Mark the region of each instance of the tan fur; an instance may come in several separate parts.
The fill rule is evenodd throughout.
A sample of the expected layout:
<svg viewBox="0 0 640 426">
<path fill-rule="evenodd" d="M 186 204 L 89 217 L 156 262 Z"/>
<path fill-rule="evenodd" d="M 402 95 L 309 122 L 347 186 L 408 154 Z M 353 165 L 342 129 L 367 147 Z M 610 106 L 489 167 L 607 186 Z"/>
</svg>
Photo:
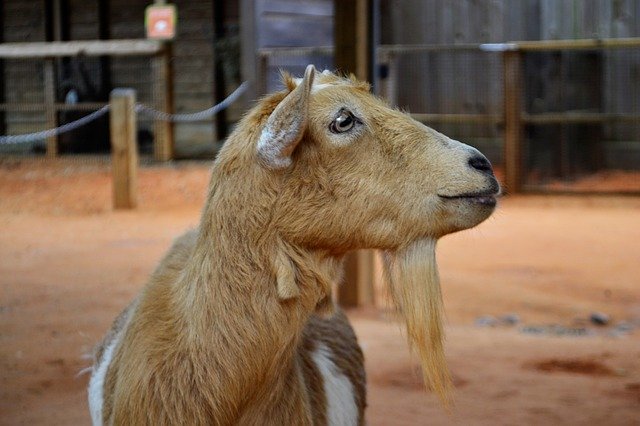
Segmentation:
<svg viewBox="0 0 640 426">
<path fill-rule="evenodd" d="M 125 315 L 129 321 L 117 321 L 122 337 L 107 372 L 104 388 L 104 424 L 219 424 L 326 424 L 326 399 L 321 384 L 322 378 L 309 355 L 321 343 L 331 349 L 334 363 L 353 385 L 360 423 L 364 422 L 365 392 L 362 354 L 347 320 L 339 311 L 325 319 L 317 315 L 332 312 L 331 284 L 340 279 L 343 255 L 352 249 L 377 247 L 401 258 L 411 245 L 476 225 L 490 215 L 493 208 L 458 199 L 445 199 L 441 197 L 498 189 L 495 180 L 470 168 L 467 162 L 477 152 L 420 124 L 368 93 L 368 85 L 308 68 L 303 81 L 285 77 L 286 90 L 269 96 L 259 102 L 238 125 L 214 163 L 209 191 L 198 230 L 178 239 L 132 307 Z M 430 309 L 431 319 L 416 318 L 423 326 L 408 328 L 410 340 L 419 352 L 430 384 L 439 392 L 446 392 L 439 309 Z M 328 128 L 342 107 L 351 110 L 362 122 L 351 132 L 335 135 Z M 437 278 L 424 281 L 429 290 L 418 300 L 439 307 Z M 395 277 L 394 288 L 401 288 L 406 274 L 390 272 Z M 418 308 L 402 302 L 406 297 L 397 292 L 401 310 Z M 420 292 L 419 277 L 406 292 Z M 425 330 L 436 330 L 425 338 L 415 335 Z M 436 359 L 429 358 L 430 349 L 436 350 Z"/>
</svg>

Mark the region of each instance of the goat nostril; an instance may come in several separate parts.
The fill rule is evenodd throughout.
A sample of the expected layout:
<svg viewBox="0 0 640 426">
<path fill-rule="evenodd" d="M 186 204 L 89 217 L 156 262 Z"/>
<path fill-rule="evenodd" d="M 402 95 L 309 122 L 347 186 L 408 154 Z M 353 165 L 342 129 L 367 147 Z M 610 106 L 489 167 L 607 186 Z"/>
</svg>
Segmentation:
<svg viewBox="0 0 640 426">
<path fill-rule="evenodd" d="M 477 156 L 469 159 L 468 164 L 473 168 L 479 171 L 489 173 L 493 173 L 492 167 L 490 162 L 486 158 L 482 156 Z"/>
</svg>

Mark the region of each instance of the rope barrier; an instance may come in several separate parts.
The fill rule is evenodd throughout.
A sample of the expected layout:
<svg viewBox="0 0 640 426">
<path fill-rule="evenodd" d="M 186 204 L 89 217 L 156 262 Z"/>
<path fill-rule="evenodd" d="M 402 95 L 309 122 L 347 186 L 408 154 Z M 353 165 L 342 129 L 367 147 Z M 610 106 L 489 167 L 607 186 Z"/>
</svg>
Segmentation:
<svg viewBox="0 0 640 426">
<path fill-rule="evenodd" d="M 218 104 L 212 107 L 199 112 L 178 114 L 172 114 L 156 110 L 148 106 L 141 104 L 136 104 L 136 112 L 149 116 L 157 120 L 173 122 L 195 122 L 205 120 L 225 109 L 239 98 L 246 90 L 248 86 L 248 82 L 245 81 L 228 96 L 228 97 Z"/>
<path fill-rule="evenodd" d="M 77 120 L 67 123 L 55 128 L 28 134 L 14 135 L 0 136 L 0 144 L 5 145 L 14 144 L 29 143 L 53 137 L 76 129 L 104 115 L 109 109 L 109 105 L 105 105 L 92 113 Z"/>
<path fill-rule="evenodd" d="M 220 103 L 202 111 L 192 113 L 172 114 L 157 110 L 140 103 L 136 104 L 136 112 L 145 115 L 149 116 L 156 120 L 175 122 L 194 122 L 206 120 L 221 111 L 227 108 L 241 96 L 245 92 L 248 87 L 249 83 L 245 81 Z M 27 134 L 0 136 L 0 145 L 30 143 L 42 140 L 62 134 L 76 129 L 93 121 L 107 113 L 111 106 L 107 104 L 103 106 L 99 109 L 77 120 L 62 125 L 55 128 Z"/>
</svg>

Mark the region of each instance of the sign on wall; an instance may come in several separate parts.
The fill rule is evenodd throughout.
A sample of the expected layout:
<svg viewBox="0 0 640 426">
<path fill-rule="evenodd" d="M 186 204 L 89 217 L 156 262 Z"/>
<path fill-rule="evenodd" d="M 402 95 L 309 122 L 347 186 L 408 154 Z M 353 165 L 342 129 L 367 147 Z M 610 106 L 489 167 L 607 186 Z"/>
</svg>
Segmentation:
<svg viewBox="0 0 640 426">
<path fill-rule="evenodd" d="M 177 14 L 175 5 L 149 5 L 145 10 L 145 24 L 147 39 L 168 40 L 175 38 L 176 32 Z"/>
</svg>

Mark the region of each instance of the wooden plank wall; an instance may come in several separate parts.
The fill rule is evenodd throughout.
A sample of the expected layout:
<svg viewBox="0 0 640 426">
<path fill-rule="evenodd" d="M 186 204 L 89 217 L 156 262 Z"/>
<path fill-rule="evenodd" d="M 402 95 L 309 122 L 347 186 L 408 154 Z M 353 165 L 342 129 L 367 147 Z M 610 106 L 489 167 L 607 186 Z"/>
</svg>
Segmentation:
<svg viewBox="0 0 640 426">
<path fill-rule="evenodd" d="M 486 1 L 464 0 L 381 0 L 381 44 L 444 44 L 489 43 L 523 40 L 537 40 L 622 37 L 640 37 L 640 0 L 607 1 L 591 0 L 569 1 L 545 0 L 504 0 Z M 398 104 L 414 113 L 500 113 L 502 109 L 502 81 L 500 59 L 497 54 L 456 53 L 408 54 L 399 60 L 402 81 L 398 88 Z M 602 91 L 604 108 L 609 112 L 638 112 L 640 96 L 629 96 L 640 91 L 640 78 L 637 70 L 640 66 L 640 51 L 612 51 L 604 54 Z M 435 124 L 436 128 L 477 145 L 488 153 L 493 162 L 502 162 L 502 150 L 499 145 L 502 131 L 498 126 Z M 637 130 L 630 126 L 610 126 L 607 131 L 610 137 L 638 139 Z"/>
<path fill-rule="evenodd" d="M 284 0 L 255 0 L 256 48 L 331 46 L 333 42 L 333 0 L 303 0 L 295 2 Z M 284 55 L 272 58 L 266 71 L 267 81 L 265 86 L 268 92 L 280 88 L 279 69 L 286 69 L 297 75 L 302 75 L 307 64 L 312 63 L 321 69 L 334 67 L 332 58 L 318 55 L 300 56 Z M 255 79 L 263 78 L 255 73 Z"/>
<path fill-rule="evenodd" d="M 178 11 L 178 36 L 173 45 L 174 93 L 174 112 L 192 112 L 211 107 L 214 102 L 214 51 L 212 30 L 213 22 L 213 0 L 175 0 Z M 6 42 L 31 41 L 45 41 L 45 0 L 4 0 L 1 4 L 4 12 L 4 33 Z M 6 89 L 6 102 L 40 102 L 44 100 L 43 94 L 42 61 L 23 61 L 6 61 L 3 83 Z M 121 57 L 110 60 L 111 87 L 129 87 L 136 89 L 139 102 L 153 103 L 151 61 L 145 57 Z M 109 31 L 111 39 L 144 38 L 144 9 L 152 1 L 130 0 L 108 0 L 108 9 L 110 25 Z M 197 156 L 203 153 L 213 154 L 217 141 L 213 121 L 175 125 L 177 155 Z M 68 32 L 70 40 L 87 40 L 99 38 L 98 2 L 89 2 L 82 0 L 68 0 Z M 42 129 L 46 120 L 41 112 L 9 112 L 7 116 L 8 132 L 21 133 Z M 99 58 L 82 58 L 89 75 L 99 80 L 100 62 Z M 139 129 L 151 131 L 153 126 L 150 120 L 139 120 Z M 238 2 L 228 1 L 231 16 L 235 15 L 237 33 L 238 8 L 233 5 Z M 239 82 L 229 80 L 230 89 L 235 88 Z M 237 119 L 238 111 L 230 117 Z"/>
<path fill-rule="evenodd" d="M 3 29 L 5 42 L 18 42 L 41 41 L 45 40 L 45 12 L 44 1 L 4 0 L 0 4 L 3 9 L 2 14 L 4 18 Z M 42 61 L 18 60 L 6 60 L 1 84 L 4 84 L 5 102 L 35 103 L 44 102 L 44 69 Z M 6 133 L 11 134 L 26 133 L 42 129 L 46 122 L 45 114 L 41 111 L 8 111 L 6 115 Z"/>
</svg>

